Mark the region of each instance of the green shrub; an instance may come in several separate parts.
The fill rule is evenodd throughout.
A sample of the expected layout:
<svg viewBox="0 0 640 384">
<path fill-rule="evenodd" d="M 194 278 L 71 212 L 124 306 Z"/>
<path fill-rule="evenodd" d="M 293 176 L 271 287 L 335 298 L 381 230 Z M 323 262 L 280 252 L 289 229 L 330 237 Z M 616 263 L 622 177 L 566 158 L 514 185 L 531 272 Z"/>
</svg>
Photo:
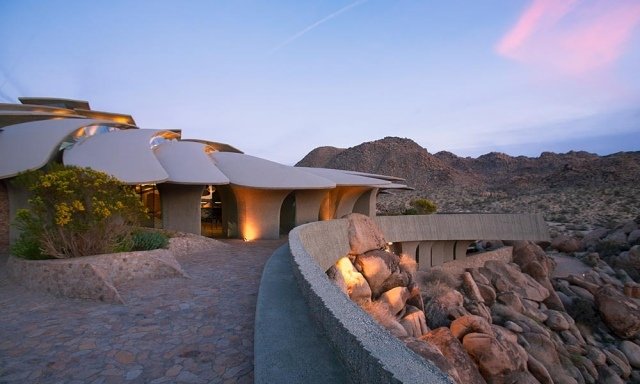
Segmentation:
<svg viewBox="0 0 640 384">
<path fill-rule="evenodd" d="M 430 200 L 424 198 L 420 198 L 414 200 L 410 202 L 411 208 L 407 208 L 403 213 L 405 215 L 428 214 L 432 214 L 437 211 L 437 207 L 435 203 Z"/>
<path fill-rule="evenodd" d="M 156 249 L 167 248 L 169 241 L 168 236 L 160 232 L 154 231 L 135 231 L 131 237 L 132 239 L 132 251 L 141 251 L 152 250 Z"/>
<path fill-rule="evenodd" d="M 29 208 L 18 211 L 15 223 L 22 233 L 13 248 L 16 255 L 27 258 L 40 257 L 67 258 L 112 252 L 121 246 L 122 241 L 131 233 L 133 227 L 145 214 L 144 207 L 131 187 L 125 185 L 112 176 L 86 168 L 53 165 L 47 170 L 31 171 L 16 177 L 15 184 L 30 191 Z M 38 243 L 39 254 L 35 249 Z"/>
</svg>

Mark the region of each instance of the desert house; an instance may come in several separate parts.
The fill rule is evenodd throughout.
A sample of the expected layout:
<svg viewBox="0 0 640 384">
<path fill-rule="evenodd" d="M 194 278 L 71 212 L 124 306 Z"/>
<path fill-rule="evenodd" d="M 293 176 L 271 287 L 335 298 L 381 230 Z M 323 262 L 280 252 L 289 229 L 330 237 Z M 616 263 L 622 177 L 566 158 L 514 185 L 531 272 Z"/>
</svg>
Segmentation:
<svg viewBox="0 0 640 384">
<path fill-rule="evenodd" d="M 402 179 L 386 176 L 317 168 L 297 168 L 248 155 L 228 144 L 205 140 L 184 139 L 180 130 L 139 129 L 131 115 L 92 110 L 87 101 L 52 98 L 25 98 L 19 98 L 21 104 L 0 104 L 0 252 L 19 234 L 11 224 L 16 212 L 27 204 L 26 192 L 12 185 L 11 179 L 22 172 L 38 169 L 52 162 L 91 168 L 111 174 L 127 184 L 133 185 L 151 214 L 148 226 L 211 236 L 242 238 L 246 240 L 276 238 L 303 223 L 338 218 L 353 211 L 374 217 L 377 194 L 384 190 L 407 188 Z"/>
</svg>

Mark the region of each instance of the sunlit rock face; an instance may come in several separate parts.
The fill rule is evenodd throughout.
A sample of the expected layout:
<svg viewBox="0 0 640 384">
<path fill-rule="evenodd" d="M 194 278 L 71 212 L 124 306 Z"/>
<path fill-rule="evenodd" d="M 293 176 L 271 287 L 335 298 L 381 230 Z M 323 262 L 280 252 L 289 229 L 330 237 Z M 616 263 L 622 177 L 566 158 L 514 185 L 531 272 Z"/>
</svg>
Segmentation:
<svg viewBox="0 0 640 384">
<path fill-rule="evenodd" d="M 532 242 L 513 242 L 513 261 L 490 260 L 456 275 L 444 268 L 416 272 L 415 263 L 405 255 L 398 256 L 385 249 L 384 237 L 373 221 L 354 213 L 348 217 L 351 252 L 336 263 L 327 273 L 340 289 L 394 336 L 419 355 L 435 364 L 456 383 L 571 383 L 611 383 L 640 382 L 640 291 L 640 248 L 634 231 L 639 231 L 639 220 L 611 230 L 595 231 L 581 240 L 581 247 L 569 247 L 578 243 L 566 238 L 549 248 L 550 254 Z M 557 274 L 555 257 L 560 249 L 593 265 L 575 274 Z M 614 253 L 601 256 L 595 251 L 597 247 Z M 623 244 L 621 233 L 627 234 Z"/>
</svg>

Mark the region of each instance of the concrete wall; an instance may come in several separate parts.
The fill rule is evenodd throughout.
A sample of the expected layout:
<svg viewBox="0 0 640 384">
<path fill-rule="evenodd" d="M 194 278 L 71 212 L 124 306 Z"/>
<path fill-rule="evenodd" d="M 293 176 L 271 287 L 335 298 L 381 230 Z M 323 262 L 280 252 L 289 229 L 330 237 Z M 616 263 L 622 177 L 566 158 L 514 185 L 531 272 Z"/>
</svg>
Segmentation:
<svg viewBox="0 0 640 384">
<path fill-rule="evenodd" d="M 376 216 L 376 207 L 378 188 L 374 188 L 366 191 L 361 194 L 358 198 L 353 208 L 353 212 L 363 214 L 372 217 Z"/>
<path fill-rule="evenodd" d="M 247 188 L 236 186 L 231 186 L 237 200 L 239 236 L 247 240 L 264 239 L 278 239 L 280 235 L 280 212 L 282 204 L 285 198 L 291 191 L 289 190 L 271 190 Z"/>
<path fill-rule="evenodd" d="M 327 278 L 325 271 L 349 251 L 347 232 L 348 224 L 346 219 L 309 223 L 293 229 L 289 235 L 289 244 L 293 260 L 293 269 L 302 293 L 308 303 L 312 316 L 323 330 L 327 338 L 347 367 L 354 382 L 379 383 L 449 383 L 448 378 L 434 366 L 411 351 L 378 324 L 345 295 Z M 420 253 L 420 259 L 429 255 L 430 264 L 441 263 L 450 258 L 460 269 L 466 263 L 473 265 L 474 257 L 455 259 L 469 239 L 548 240 L 548 228 L 540 215 L 440 215 L 377 217 L 376 221 L 381 228 L 387 241 L 394 242 L 394 248 L 402 247 L 404 251 L 424 249 Z M 463 242 L 456 248 L 457 241 Z M 434 247 L 438 249 L 434 254 Z"/>
<path fill-rule="evenodd" d="M 222 205 L 222 226 L 224 235 L 231 238 L 239 236 L 237 201 L 233 191 L 229 185 L 221 185 L 215 187 L 220 196 Z"/>
<path fill-rule="evenodd" d="M 166 183 L 162 183 L 157 185 L 161 198 L 163 229 L 179 231 L 188 233 L 201 234 L 201 201 L 204 185 L 186 185 Z"/>
<path fill-rule="evenodd" d="M 321 190 L 299 190 L 295 191 L 296 205 L 296 215 L 295 222 L 296 226 L 320 220 L 320 208 L 329 193 L 329 190 L 319 189 Z"/>
<path fill-rule="evenodd" d="M 0 180 L 0 253 L 4 253 L 8 252 L 9 246 L 9 241 L 10 221 L 11 221 L 9 209 L 9 196 L 7 188 L 4 180 Z"/>
</svg>

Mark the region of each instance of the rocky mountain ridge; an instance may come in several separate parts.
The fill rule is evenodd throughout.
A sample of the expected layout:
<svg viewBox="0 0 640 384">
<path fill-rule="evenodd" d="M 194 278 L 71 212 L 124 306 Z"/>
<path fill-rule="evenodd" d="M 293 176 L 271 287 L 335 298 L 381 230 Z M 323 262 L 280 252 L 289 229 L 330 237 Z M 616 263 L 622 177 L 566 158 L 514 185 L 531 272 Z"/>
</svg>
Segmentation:
<svg viewBox="0 0 640 384">
<path fill-rule="evenodd" d="M 511 156 L 503 153 L 493 152 L 475 158 L 463 157 L 444 151 L 433 154 L 409 138 L 387 137 L 379 140 L 364 143 L 350 148 L 320 147 L 313 150 L 299 162 L 296 166 L 323 167 L 390 175 L 404 178 L 415 191 L 381 197 L 378 209 L 382 213 L 396 214 L 402 212 L 410 200 L 417 197 L 426 197 L 436 202 L 442 212 L 542 212 L 548 221 L 558 221 L 566 223 L 597 225 L 611 220 L 620 222 L 636 217 L 640 212 L 640 152 L 623 152 L 602 156 L 582 151 L 572 151 L 565 153 L 544 152 L 539 157 Z"/>
</svg>

